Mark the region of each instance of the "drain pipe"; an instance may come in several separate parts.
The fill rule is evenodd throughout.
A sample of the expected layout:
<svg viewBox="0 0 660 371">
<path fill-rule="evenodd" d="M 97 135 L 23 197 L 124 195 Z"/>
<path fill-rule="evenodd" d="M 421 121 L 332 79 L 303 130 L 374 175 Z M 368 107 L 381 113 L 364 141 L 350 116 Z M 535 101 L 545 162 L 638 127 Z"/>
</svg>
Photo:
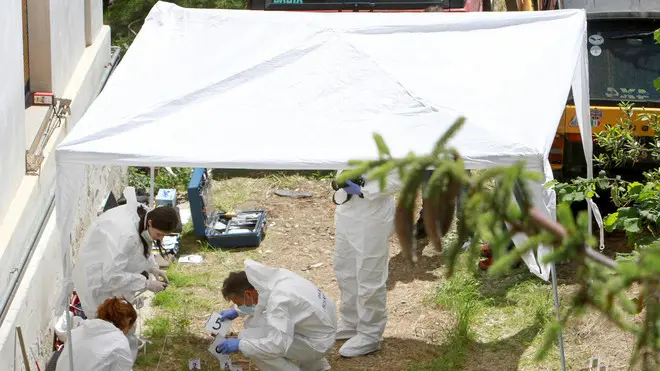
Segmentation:
<svg viewBox="0 0 660 371">
<path fill-rule="evenodd" d="M 54 208 L 55 194 L 53 193 L 50 197 L 45 212 L 37 220 L 39 221 L 36 225 L 37 231 L 30 241 L 28 250 L 26 248 L 20 260 L 18 267 L 13 268 L 10 274 L 10 280 L 6 290 L 0 300 L 0 311 L 1 315 L 0 319 L 0 323 L 4 322 L 9 304 L 16 292 L 19 285 L 18 284 L 23 276 L 28 263 L 34 252 L 41 236 L 46 223 L 52 213 Z"/>
<path fill-rule="evenodd" d="M 104 88 L 110 76 L 118 64 L 121 58 L 122 51 L 121 47 L 115 46 L 111 46 L 111 58 L 109 63 L 105 66 L 103 74 L 101 78 L 101 83 L 95 97 L 99 95 Z"/>
</svg>

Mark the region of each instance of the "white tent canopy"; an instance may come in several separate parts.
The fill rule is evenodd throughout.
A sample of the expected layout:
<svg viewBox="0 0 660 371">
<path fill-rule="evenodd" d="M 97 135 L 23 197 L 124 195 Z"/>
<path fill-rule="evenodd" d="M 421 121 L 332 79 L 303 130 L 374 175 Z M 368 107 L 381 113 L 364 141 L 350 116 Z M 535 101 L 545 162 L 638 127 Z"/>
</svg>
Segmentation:
<svg viewBox="0 0 660 371">
<path fill-rule="evenodd" d="M 469 117 L 463 129 L 451 142 L 464 157 L 468 168 L 486 168 L 525 159 L 529 169 L 543 173 L 547 182 L 553 177 L 547 158 L 571 85 L 575 99 L 588 163 L 591 159 L 591 129 L 589 125 L 586 44 L 586 17 L 583 11 L 448 14 L 442 13 L 299 13 L 185 9 L 162 1 L 154 6 L 132 46 L 108 82 L 105 89 L 57 149 L 57 214 L 65 256 L 65 292 L 71 292 L 69 237 L 83 189 L 85 164 L 264 169 L 344 169 L 348 160 L 378 157 L 371 133 L 380 132 L 396 157 L 411 151 L 424 154 L 460 114 Z M 554 217 L 554 194 L 540 183 L 532 186 L 537 207 Z M 532 272 L 547 281 L 550 267 L 537 262 L 548 250 L 540 246 L 537 256 L 531 253 L 523 258 Z"/>
</svg>

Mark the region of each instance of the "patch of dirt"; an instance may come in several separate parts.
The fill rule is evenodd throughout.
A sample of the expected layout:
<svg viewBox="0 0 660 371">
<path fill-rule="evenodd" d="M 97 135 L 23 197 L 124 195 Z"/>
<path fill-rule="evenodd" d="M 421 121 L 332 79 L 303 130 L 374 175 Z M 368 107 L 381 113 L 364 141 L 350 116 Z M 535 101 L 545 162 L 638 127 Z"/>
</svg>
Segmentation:
<svg viewBox="0 0 660 371">
<path fill-rule="evenodd" d="M 431 248 L 426 248 L 423 257 L 415 268 L 410 267 L 399 253 L 398 241 L 393 236 L 390 240 L 390 260 L 388 286 L 388 322 L 381 351 L 365 357 L 346 359 L 338 355 L 338 349 L 344 342 L 338 342 L 329 360 L 335 370 L 403 370 L 414 360 L 419 361 L 439 356 L 437 342 L 442 333 L 442 329 L 451 326 L 452 320 L 450 316 L 424 305 L 424 299 L 432 290 L 440 276 L 439 259 Z M 332 192 L 329 181 L 315 181 L 307 180 L 298 185 L 297 190 L 314 193 L 312 198 L 298 199 L 277 196 L 273 192 L 275 188 L 267 190 L 258 200 L 249 200 L 249 207 L 258 206 L 267 210 L 269 221 L 267 236 L 258 249 L 261 253 L 260 261 L 267 265 L 286 268 L 308 279 L 324 291 L 338 303 L 339 293 L 332 264 L 335 245 L 334 236 L 334 205 L 331 200 Z M 303 271 L 303 269 L 318 263 L 324 264 L 319 267 Z"/>
</svg>

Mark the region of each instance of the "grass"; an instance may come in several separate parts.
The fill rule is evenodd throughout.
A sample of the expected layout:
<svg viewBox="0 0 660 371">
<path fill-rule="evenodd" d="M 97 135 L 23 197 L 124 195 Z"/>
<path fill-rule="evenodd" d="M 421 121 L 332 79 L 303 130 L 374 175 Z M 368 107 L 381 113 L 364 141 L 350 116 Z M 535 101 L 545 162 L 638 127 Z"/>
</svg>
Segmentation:
<svg viewBox="0 0 660 371">
<path fill-rule="evenodd" d="M 451 279 L 441 283 L 427 302 L 438 309 L 451 312 L 455 318 L 453 327 L 447 329 L 440 350 L 441 356 L 430 361 L 414 363 L 408 371 L 426 370 L 431 371 L 442 371 L 480 369 L 485 366 L 480 360 L 487 359 L 493 369 L 540 369 L 547 365 L 536 364 L 533 360 L 536 348 L 542 342 L 544 334 L 543 328 L 552 318 L 552 304 L 549 286 L 532 276 L 522 268 L 505 278 L 493 279 L 484 273 L 475 273 L 462 266 Z M 555 359 L 550 359 L 550 365 Z"/>
<path fill-rule="evenodd" d="M 213 339 L 202 328 L 212 312 L 229 306 L 220 295 L 222 281 L 229 271 L 241 269 L 242 261 L 225 252 L 208 248 L 191 241 L 189 234 L 183 241 L 189 241 L 188 245 L 191 251 L 184 250 L 182 254 L 193 253 L 200 254 L 204 260 L 201 265 L 173 263 L 167 270 L 170 283 L 165 290 L 155 295 L 152 301 L 153 316 L 145 321 L 144 336 L 152 342 L 148 347 L 148 354 L 141 353 L 138 358 L 134 370 L 186 370 L 188 359 L 200 359 L 205 369 L 211 369 L 207 366 L 217 362 L 206 349 Z"/>
<path fill-rule="evenodd" d="M 478 290 L 478 281 L 466 274 L 460 274 L 438 287 L 433 302 L 440 308 L 453 312 L 456 317 L 456 326 L 447 331 L 444 349 L 442 357 L 420 364 L 415 364 L 410 367 L 410 371 L 424 370 L 445 371 L 456 370 L 464 365 L 467 354 L 467 346 L 475 337 L 470 325 L 479 307 L 483 305 L 482 298 Z"/>
<path fill-rule="evenodd" d="M 134 371 L 156 370 L 178 370 L 187 369 L 187 360 L 200 358 L 203 369 L 214 368 L 217 361 L 206 349 L 213 339 L 203 328 L 206 321 L 213 311 L 219 311 L 231 305 L 223 299 L 220 290 L 224 279 L 230 271 L 242 270 L 242 263 L 245 258 L 256 260 L 260 260 L 260 252 L 241 250 L 237 253 L 211 248 L 207 243 L 198 241 L 193 234 L 192 222 L 183 226 L 181 254 L 200 254 L 203 259 L 202 264 L 181 264 L 174 262 L 166 270 L 170 282 L 165 291 L 155 294 L 151 303 L 153 312 L 151 317 L 145 321 L 144 337 L 151 341 L 147 354 L 140 353 L 135 365 Z M 273 175 L 263 179 L 245 178 L 229 179 L 222 181 L 222 187 L 213 188 L 213 197 L 217 204 L 224 209 L 234 209 L 253 197 L 261 195 L 274 187 L 288 187 L 307 180 L 301 176 L 287 177 Z M 241 363 L 241 357 L 237 355 L 235 361 Z"/>
</svg>

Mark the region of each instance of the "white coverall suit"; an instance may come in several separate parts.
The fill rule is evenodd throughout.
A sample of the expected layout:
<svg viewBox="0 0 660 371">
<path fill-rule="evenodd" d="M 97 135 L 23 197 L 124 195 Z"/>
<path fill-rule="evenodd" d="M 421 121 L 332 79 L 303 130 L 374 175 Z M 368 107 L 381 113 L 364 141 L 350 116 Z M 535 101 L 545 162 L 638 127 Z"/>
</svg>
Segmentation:
<svg viewBox="0 0 660 371">
<path fill-rule="evenodd" d="M 78 327 L 71 330 L 71 334 L 73 350 L 73 361 L 74 371 L 130 371 L 134 363 L 127 338 L 122 331 L 109 322 L 97 319 L 83 321 Z M 57 362 L 56 371 L 70 371 L 69 345 L 65 344 Z"/>
<path fill-rule="evenodd" d="M 84 312 L 88 319 L 95 319 L 97 308 L 107 299 L 115 296 L 119 297 L 124 296 L 128 302 L 132 302 L 136 291 L 145 290 L 147 278 L 140 273 L 158 266 L 150 250 L 148 258 L 144 256 L 143 247 L 138 231 L 139 217 L 137 213 L 138 204 L 136 199 L 134 187 L 127 187 L 124 192 L 127 203 L 107 211 L 88 227 L 84 237 L 76 264 L 73 270 L 72 277 L 76 291 L 80 299 Z M 127 336 L 135 359 L 138 351 L 138 341 L 133 329 Z"/>
<path fill-rule="evenodd" d="M 336 309 L 334 302 L 312 283 L 296 274 L 285 269 L 268 267 L 249 259 L 244 262 L 245 270 L 248 280 L 258 292 L 258 302 L 252 314 L 246 317 L 245 328 L 239 335 L 239 350 L 253 361 L 260 370 L 269 371 L 321 371 L 331 369 L 324 355 L 334 346 L 337 322 Z M 238 315 L 245 316 L 240 310 Z"/>
<path fill-rule="evenodd" d="M 338 327 L 337 340 L 349 339 L 340 349 L 339 354 L 345 357 L 354 357 L 380 350 L 380 344 L 387 320 L 386 298 L 387 294 L 386 283 L 388 275 L 388 267 L 389 237 L 392 232 L 395 210 L 395 202 L 392 195 L 399 186 L 398 177 L 389 174 L 386 189 L 381 193 L 378 181 L 368 181 L 362 189 L 363 199 L 355 195 L 348 201 L 336 207 L 335 219 L 336 239 L 336 249 L 334 259 L 334 269 L 341 294 L 340 307 L 340 321 Z"/>
</svg>

